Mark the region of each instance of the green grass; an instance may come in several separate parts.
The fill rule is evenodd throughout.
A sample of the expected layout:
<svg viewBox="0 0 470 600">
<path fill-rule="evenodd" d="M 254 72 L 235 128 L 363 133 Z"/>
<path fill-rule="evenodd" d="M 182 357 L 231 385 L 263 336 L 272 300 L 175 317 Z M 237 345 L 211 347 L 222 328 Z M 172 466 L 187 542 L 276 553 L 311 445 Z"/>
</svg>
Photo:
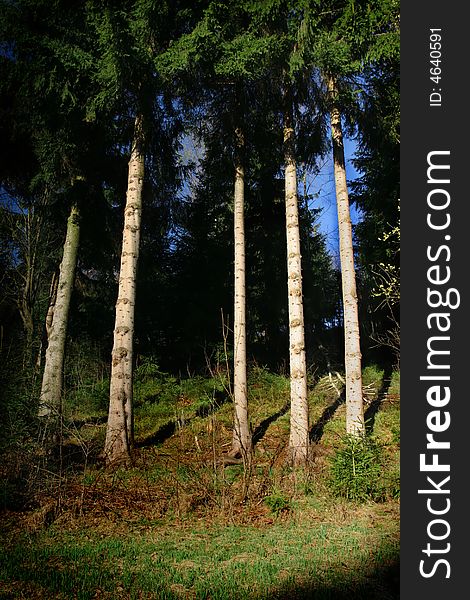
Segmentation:
<svg viewBox="0 0 470 600">
<path fill-rule="evenodd" d="M 395 597 L 398 544 L 396 527 L 381 533 L 370 527 L 366 515 L 341 526 L 330 523 L 315 523 L 299 525 L 294 522 L 261 528 L 234 526 L 186 529 L 178 528 L 148 528 L 144 533 L 130 531 L 119 536 L 99 537 L 92 531 L 62 533 L 53 529 L 32 539 L 25 538 L 0 554 L 0 590 L 34 589 L 37 598 L 63 597 L 84 600 L 100 597 L 125 598 L 196 598 L 200 599 L 337 598 L 388 598 Z M 383 579 L 385 571 L 391 572 L 389 581 Z"/>
<path fill-rule="evenodd" d="M 247 477 L 242 464 L 224 468 L 217 461 L 230 445 L 233 408 L 222 376 L 178 380 L 161 372 L 152 361 L 146 361 L 136 375 L 136 440 L 149 442 L 137 449 L 133 467 L 107 471 L 94 462 L 64 464 L 60 490 L 56 490 L 58 477 L 43 482 L 36 498 L 37 507 L 11 516 L 11 524 L 3 523 L 9 533 L 0 539 L 0 599 L 134 599 L 187 598 L 208 599 L 358 598 L 387 600 L 398 597 L 397 571 L 399 538 L 398 504 L 399 490 L 399 373 L 392 373 L 390 385 L 374 419 L 371 438 L 380 450 L 382 488 L 367 499 L 351 501 L 335 496 L 331 483 L 332 459 L 341 447 L 345 432 L 345 406 L 337 400 L 342 387 L 340 379 L 324 377 L 309 388 L 310 426 L 322 423 L 320 440 L 312 447 L 312 465 L 294 473 L 285 463 L 290 413 L 280 414 L 289 398 L 289 380 L 257 366 L 249 374 L 250 417 L 253 429 L 267 422 L 266 429 L 256 448 L 252 472 Z M 71 430 L 69 443 L 86 449 L 101 448 L 105 424 L 89 424 Z M 20 466 L 13 468 L 0 491 L 3 506 L 15 506 Z M 370 366 L 363 373 L 370 403 L 382 387 L 383 371 Z M 80 416 L 86 420 L 88 408 L 94 416 L 104 391 L 98 386 L 81 408 Z M 168 423 L 178 421 L 179 425 L 156 445 L 151 437 Z M 20 463 L 33 465 L 37 457 L 25 447 Z M 40 458 L 45 470 L 30 472 L 48 478 L 45 457 Z M 34 491 L 34 480 L 29 480 L 28 490 Z"/>
</svg>

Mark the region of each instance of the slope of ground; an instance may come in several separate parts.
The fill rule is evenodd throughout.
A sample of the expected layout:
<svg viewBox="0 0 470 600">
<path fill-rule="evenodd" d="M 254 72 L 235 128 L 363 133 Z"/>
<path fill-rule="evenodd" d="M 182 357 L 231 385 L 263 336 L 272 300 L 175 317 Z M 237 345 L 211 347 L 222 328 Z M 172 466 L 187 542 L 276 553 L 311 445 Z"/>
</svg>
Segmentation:
<svg viewBox="0 0 470 600">
<path fill-rule="evenodd" d="M 256 368 L 250 378 L 250 404 L 252 428 L 256 444 L 254 461 L 249 470 L 242 464 L 224 466 L 223 455 L 230 448 L 232 410 L 223 375 L 206 380 L 179 382 L 151 372 L 138 380 L 137 392 L 135 461 L 131 467 L 105 470 L 96 459 L 106 427 L 99 413 L 93 421 L 81 405 L 82 414 L 70 413 L 63 446 L 55 461 L 28 448 L 4 458 L 3 533 L 0 549 L 0 598 L 336 598 L 398 598 L 399 497 L 399 408 L 398 373 L 388 377 L 374 367 L 364 371 L 365 406 L 370 435 L 380 452 L 382 489 L 359 503 L 337 496 L 338 482 L 333 482 L 331 465 L 344 439 L 345 418 L 340 374 L 311 382 L 310 405 L 312 452 L 309 468 L 294 473 L 285 463 L 289 427 L 288 380 Z M 29 468 L 24 467 L 29 451 Z"/>
</svg>

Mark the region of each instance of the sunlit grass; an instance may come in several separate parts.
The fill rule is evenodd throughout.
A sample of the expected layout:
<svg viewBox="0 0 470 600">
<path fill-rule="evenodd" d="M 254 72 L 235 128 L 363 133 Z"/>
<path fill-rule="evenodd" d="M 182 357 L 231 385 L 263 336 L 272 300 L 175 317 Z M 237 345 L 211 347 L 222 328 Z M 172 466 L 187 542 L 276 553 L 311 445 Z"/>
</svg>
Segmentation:
<svg viewBox="0 0 470 600">
<path fill-rule="evenodd" d="M 399 373 L 394 373 L 374 419 L 371 435 L 380 448 L 384 491 L 362 503 L 335 497 L 331 487 L 331 463 L 345 436 L 345 406 L 337 398 L 342 389 L 341 376 L 312 382 L 309 392 L 310 426 L 321 424 L 321 437 L 312 446 L 311 463 L 307 469 L 294 471 L 284 462 L 289 434 L 290 411 L 281 411 L 289 397 L 289 379 L 258 368 L 250 373 L 250 417 L 253 430 L 265 421 L 266 426 L 256 447 L 252 471 L 246 473 L 242 464 L 223 468 L 219 459 L 230 446 L 233 406 L 220 378 L 178 380 L 164 376 L 151 365 L 140 376 L 135 418 L 138 447 L 132 467 L 105 470 L 98 462 L 78 463 L 67 471 L 60 492 L 60 510 L 51 495 L 43 499 L 53 506 L 51 519 L 41 516 L 41 509 L 27 513 L 22 534 L 17 523 L 14 539 L 0 541 L 0 599 L 127 599 L 194 598 L 201 599 L 374 598 L 385 600 L 398 597 L 397 572 L 399 537 L 398 503 L 399 491 Z M 75 429 L 69 441 L 85 448 L 100 447 L 105 428 L 104 422 Z M 371 366 L 363 374 L 370 404 L 383 388 L 383 371 Z M 169 423 L 175 423 L 157 442 L 152 438 Z"/>
<path fill-rule="evenodd" d="M 356 598 L 382 598 L 396 582 L 383 580 L 384 572 L 391 579 L 397 577 L 398 537 L 397 527 L 384 520 L 382 532 L 370 527 L 369 516 L 359 514 L 353 521 L 350 514 L 347 524 L 317 523 L 299 525 L 293 522 L 261 528 L 227 526 L 223 528 L 149 528 L 143 533 L 130 532 L 119 537 L 98 537 L 91 531 L 61 533 L 53 529 L 33 539 L 26 539 L 5 551 L 1 559 L 0 573 L 4 591 L 15 588 L 15 583 L 34 584 L 38 598 L 50 598 L 52 594 L 62 594 L 71 598 L 88 599 L 100 597 L 131 598 L 217 598 L 222 599 L 310 597 L 321 598 L 349 597 Z"/>
</svg>

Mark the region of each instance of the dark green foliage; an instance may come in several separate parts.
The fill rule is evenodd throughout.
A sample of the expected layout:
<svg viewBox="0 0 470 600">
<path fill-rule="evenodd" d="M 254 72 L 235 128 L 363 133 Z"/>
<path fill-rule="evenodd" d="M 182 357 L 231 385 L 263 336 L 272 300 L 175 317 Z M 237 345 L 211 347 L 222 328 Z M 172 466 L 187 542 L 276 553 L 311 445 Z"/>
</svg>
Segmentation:
<svg viewBox="0 0 470 600">
<path fill-rule="evenodd" d="M 0 441 L 0 450 L 4 451 L 11 445 L 17 445 L 21 447 L 35 432 L 35 413 L 37 408 L 38 379 L 32 368 L 23 366 L 24 358 L 21 351 L 21 346 L 16 346 L 16 338 L 8 340 L 9 335 L 3 342 L 0 365 L 0 420 L 2 424 L 3 432 Z"/>
<path fill-rule="evenodd" d="M 357 232 L 365 265 L 377 247 L 379 224 L 392 221 L 397 175 L 389 169 L 386 182 L 382 166 L 394 164 L 384 146 L 373 151 L 386 128 L 391 130 L 391 91 L 398 77 L 389 67 L 396 38 L 393 1 L 353 6 L 348 2 L 330 0 L 322 9 L 299 2 L 241 4 L 232 2 L 156 3 L 149 0 L 126 1 L 118 7 L 89 3 L 70 6 L 58 1 L 51 3 L 23 1 L 5 4 L 2 100 L 2 125 L 9 142 L 2 180 L 16 196 L 33 193 L 34 204 L 47 186 L 49 203 L 55 208 L 47 218 L 57 235 L 54 246 L 59 248 L 68 203 L 79 198 L 83 217 L 79 272 L 70 321 L 72 338 L 83 334 L 110 349 L 127 156 L 135 111 L 146 112 L 147 168 L 136 312 L 136 355 L 156 354 L 164 370 L 204 369 L 208 359 L 222 342 L 222 316 L 230 330 L 232 315 L 232 216 L 234 127 L 241 122 L 246 133 L 246 222 L 249 355 L 274 369 L 284 364 L 287 345 L 286 268 L 282 170 L 282 76 L 290 73 L 296 115 L 298 160 L 313 174 L 316 160 L 325 153 L 326 125 L 318 69 L 328 66 L 343 76 L 344 105 L 350 103 L 350 121 L 361 125 L 361 152 L 358 164 L 365 174 L 354 190 L 354 198 L 366 216 L 363 228 Z M 321 346 L 329 343 L 338 306 L 339 285 L 321 236 L 314 232 L 318 215 L 308 207 L 308 197 L 300 203 L 307 351 L 321 363 Z M 190 132 L 201 155 L 176 167 L 179 144 Z M 41 310 L 36 311 L 36 333 L 41 330 L 54 259 L 41 272 L 43 289 Z M 382 64 L 380 73 L 375 66 L 364 70 L 365 63 Z M 390 102 L 381 102 L 388 93 Z"/>
<path fill-rule="evenodd" d="M 277 516 L 285 512 L 288 512 L 291 508 L 291 503 L 290 499 L 281 492 L 274 490 L 271 494 L 265 497 L 264 502 L 268 507 L 273 514 Z"/>
<path fill-rule="evenodd" d="M 135 371 L 135 381 L 134 385 L 135 393 L 135 402 L 137 406 L 141 404 L 166 403 L 175 405 L 180 393 L 179 384 L 177 378 L 161 371 L 154 357 L 139 357 L 139 363 Z"/>
<path fill-rule="evenodd" d="M 399 497 L 399 477 L 397 473 L 390 472 L 384 468 L 386 459 L 382 448 L 372 437 L 364 437 L 346 436 L 331 460 L 331 489 L 334 494 L 354 502 L 363 502 L 367 500 L 384 501 L 390 497 L 395 498 Z"/>
<path fill-rule="evenodd" d="M 363 221 L 355 230 L 360 269 L 365 356 L 371 330 L 386 329 L 386 315 L 377 312 L 370 296 L 371 265 L 389 255 L 390 247 L 378 240 L 385 227 L 397 224 L 399 125 L 397 3 L 393 0 L 360 3 L 338 0 L 323 2 L 155 2 L 151 0 L 127 0 L 118 6 L 108 2 L 21 1 L 0 3 L 5 15 L 1 25 L 0 135 L 4 141 L 0 163 L 1 216 L 13 217 L 13 227 L 1 223 L 0 290 L 1 359 L 7 367 L 2 373 L 2 415 L 17 440 L 31 435 L 40 372 L 25 366 L 23 349 L 31 344 L 35 360 L 41 340 L 51 277 L 58 264 L 68 206 L 78 201 L 83 216 L 79 265 L 71 308 L 64 397 L 67 416 L 100 418 L 106 413 L 109 369 L 128 158 L 135 114 L 145 114 L 146 173 L 135 329 L 135 392 L 142 437 L 176 417 L 176 403 L 191 400 L 195 417 L 207 417 L 228 398 L 233 347 L 233 187 L 236 126 L 244 130 L 248 356 L 252 367 L 249 381 L 251 402 L 262 405 L 267 394 L 276 399 L 275 415 L 281 411 L 287 391 L 285 378 L 289 342 L 288 335 L 282 130 L 283 92 L 287 83 L 292 91 L 299 176 L 316 174 L 318 160 L 328 151 L 328 106 L 321 71 L 333 72 L 338 79 L 341 106 L 349 133 L 359 141 L 355 164 L 363 175 L 352 187 L 351 198 L 361 210 Z M 299 202 L 307 354 L 312 377 L 325 372 L 341 353 L 339 278 L 318 227 L 319 215 L 313 207 L 317 189 L 309 197 L 305 188 Z M 361 447 L 344 446 L 336 460 L 337 493 L 353 499 L 396 496 L 396 476 L 379 486 L 372 459 L 384 459 L 379 448 L 366 439 Z M 25 229 L 11 199 L 28 220 L 40 217 L 35 292 L 29 299 L 33 321 L 32 344 L 28 343 L 18 308 L 28 260 L 18 237 Z M 274 493 L 273 511 L 282 509 Z M 16 344 L 20 350 L 13 359 L 10 350 Z M 353 459 L 355 476 L 349 475 Z"/>
<path fill-rule="evenodd" d="M 377 243 L 380 237 L 387 229 L 395 227 L 399 220 L 399 159 L 400 143 L 399 120 L 399 62 L 389 62 L 369 69 L 365 74 L 359 146 L 354 163 L 363 175 L 351 184 L 352 193 L 351 197 L 364 214 L 363 220 L 356 228 L 356 236 L 360 244 L 360 257 L 364 267 L 388 260 L 387 245 Z"/>
<path fill-rule="evenodd" d="M 382 356 L 391 361 L 397 361 L 397 356 L 383 345 L 383 341 L 396 339 L 399 335 L 399 302 L 394 306 L 372 295 L 372 290 L 381 280 L 378 275 L 381 271 L 380 263 L 391 266 L 399 276 L 399 238 L 384 236 L 399 225 L 399 169 L 400 165 L 399 96 L 399 62 L 397 58 L 378 63 L 365 71 L 362 98 L 362 110 L 359 116 L 360 130 L 358 149 L 354 163 L 361 173 L 361 177 L 351 184 L 351 197 L 362 212 L 363 218 L 355 229 L 358 252 L 358 261 L 361 271 L 362 320 L 364 337 L 373 337 L 376 346 L 380 343 Z"/>
<path fill-rule="evenodd" d="M 288 336 L 283 138 L 283 96 L 287 85 L 292 94 L 299 182 L 314 175 L 329 149 L 328 106 L 321 71 L 337 76 L 346 131 L 359 142 L 355 166 L 362 172 L 350 195 L 364 217 L 355 232 L 360 268 L 365 357 L 372 329 L 384 328 L 385 315 L 380 315 L 368 295 L 373 263 L 389 255 L 389 244 L 377 241 L 385 227 L 397 224 L 399 120 L 398 4 L 396 0 L 347 0 L 171 1 L 141 0 L 69 2 L 62 0 L 0 0 L 0 372 L 0 509 L 22 510 L 20 527 L 35 531 L 1 549 L 0 574 L 6 594 L 93 597 L 116 594 L 132 597 L 295 597 L 389 597 L 385 571 L 397 554 L 396 499 L 400 495 L 398 464 L 399 428 L 398 385 L 388 387 L 379 375 L 364 373 L 364 383 L 378 412 L 370 422 L 374 438 L 337 438 L 344 429 L 344 406 L 326 372 L 342 371 L 340 277 L 318 227 L 321 216 L 313 207 L 321 191 L 298 185 L 306 343 L 309 371 L 309 405 L 317 450 L 308 469 L 294 473 L 284 465 L 289 429 Z M 109 373 L 129 153 L 136 113 L 144 115 L 146 161 L 135 324 L 134 385 L 136 445 L 132 469 L 102 470 L 99 461 L 109 400 Z M 82 233 L 79 261 L 69 320 L 60 439 L 55 448 L 41 446 L 36 419 L 41 368 L 37 366 L 52 273 L 58 267 L 70 203 L 80 204 Z M 248 396 L 255 449 L 252 466 L 221 464 L 232 438 L 231 372 L 233 355 L 233 194 L 236 127 L 244 132 L 248 360 Z M 19 309 L 29 259 L 25 247 L 26 222 L 38 224 L 34 293 L 28 297 L 33 323 L 31 345 Z M 352 502 L 390 502 L 386 509 L 369 505 L 367 515 Z M 377 515 L 378 527 L 370 528 L 370 513 Z M 88 524 L 81 540 L 80 523 Z"/>
<path fill-rule="evenodd" d="M 64 371 L 64 415 L 66 419 L 77 420 L 95 419 L 103 416 L 107 412 L 109 399 L 109 367 L 107 356 L 104 352 L 100 343 L 83 333 L 80 337 L 69 339 L 67 347 L 66 361 Z"/>
</svg>

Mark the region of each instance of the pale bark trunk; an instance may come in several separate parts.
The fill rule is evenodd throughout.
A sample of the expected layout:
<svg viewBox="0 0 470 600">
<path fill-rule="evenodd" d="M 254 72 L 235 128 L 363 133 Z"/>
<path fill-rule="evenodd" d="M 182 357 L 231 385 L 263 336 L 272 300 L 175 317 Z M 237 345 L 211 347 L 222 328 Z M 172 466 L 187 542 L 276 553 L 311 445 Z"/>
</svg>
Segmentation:
<svg viewBox="0 0 470 600">
<path fill-rule="evenodd" d="M 365 432 L 362 387 L 360 338 L 353 245 L 349 203 L 346 175 L 343 138 L 341 123 L 341 113 L 335 102 L 337 93 L 335 81 L 331 76 L 328 80 L 328 89 L 332 102 L 332 107 L 330 113 L 332 135 L 335 181 L 339 231 L 340 255 L 344 319 L 345 352 L 346 396 L 346 433 L 358 436 Z"/>
<path fill-rule="evenodd" d="M 116 308 L 113 351 L 112 356 L 109 411 L 104 452 L 105 459 L 108 464 L 129 459 L 133 444 L 133 344 L 135 309 L 136 281 L 140 237 L 144 167 L 144 156 L 142 148 L 142 117 L 137 115 L 135 122 L 135 130 L 129 163 L 128 182 L 125 211 L 118 293 Z"/>
<path fill-rule="evenodd" d="M 63 380 L 63 372 L 68 316 L 76 269 L 80 232 L 78 207 L 74 205 L 67 222 L 67 231 L 57 287 L 57 293 L 52 322 L 50 328 L 45 356 L 45 366 L 43 375 L 38 416 L 43 417 L 51 417 L 59 415 L 61 411 L 61 399 Z"/>
<path fill-rule="evenodd" d="M 300 239 L 295 148 L 294 132 L 291 107 L 289 105 L 285 113 L 284 132 L 285 167 L 285 185 L 287 253 L 288 295 L 290 374 L 291 410 L 289 449 L 290 453 L 290 461 L 295 465 L 305 464 L 308 458 L 309 442 L 309 425 L 307 391 L 307 379 L 304 328 Z"/>
<path fill-rule="evenodd" d="M 38 371 L 41 369 L 43 357 L 43 349 L 47 348 L 49 337 L 50 337 L 55 305 L 57 296 L 58 280 L 58 273 L 54 271 L 52 278 L 49 295 L 49 302 L 42 335 L 37 355 L 36 364 L 36 370 Z"/>
<path fill-rule="evenodd" d="M 57 274 L 58 273 L 54 272 L 51 283 L 50 287 L 49 298 L 49 303 L 45 321 L 45 328 L 46 340 L 49 340 L 52 325 L 55 306 L 57 300 L 58 280 Z"/>
<path fill-rule="evenodd" d="M 241 455 L 246 461 L 251 454 L 252 446 L 249 424 L 247 394 L 246 340 L 246 314 L 245 261 L 244 205 L 244 169 L 243 154 L 244 138 L 241 130 L 237 129 L 235 133 L 236 140 L 235 161 L 234 212 L 234 337 L 234 425 L 231 456 Z"/>
</svg>

